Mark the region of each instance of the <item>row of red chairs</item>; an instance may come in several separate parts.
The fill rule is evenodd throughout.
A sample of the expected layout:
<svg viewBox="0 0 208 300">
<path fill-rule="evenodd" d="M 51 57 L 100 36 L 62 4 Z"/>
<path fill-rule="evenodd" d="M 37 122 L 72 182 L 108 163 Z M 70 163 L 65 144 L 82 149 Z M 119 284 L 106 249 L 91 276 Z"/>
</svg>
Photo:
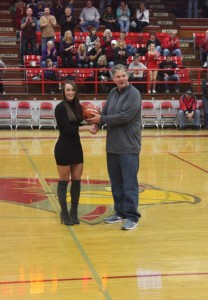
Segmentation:
<svg viewBox="0 0 208 300">
<path fill-rule="evenodd" d="M 177 127 L 177 109 L 173 107 L 173 103 L 170 101 L 162 101 L 159 106 L 159 112 L 155 105 L 153 101 L 142 101 L 142 125 L 143 129 L 146 125 L 153 125 L 158 128 L 161 124 L 162 130 L 165 125 L 173 125 Z M 33 111 L 32 105 L 30 101 L 19 101 L 17 104 L 15 116 L 15 126 L 16 130 L 19 126 L 29 126 L 33 129 Z M 51 102 L 41 102 L 38 109 L 39 111 L 39 118 L 38 123 L 39 129 L 42 127 L 52 127 L 56 130 L 56 122 L 54 112 L 54 108 Z M 13 118 L 12 109 L 9 102 L 3 100 L 0 104 L 0 126 L 9 126 L 12 130 L 13 124 Z M 202 123 L 204 118 L 203 111 L 203 103 L 198 101 L 198 108 L 201 112 L 201 117 Z M 91 102 L 84 102 L 81 103 L 83 107 Z M 102 101 L 101 106 L 101 111 L 105 103 L 105 101 Z"/>
<path fill-rule="evenodd" d="M 126 34 L 131 40 L 131 44 L 145 44 L 146 46 L 146 43 L 150 36 L 150 33 L 136 33 L 130 32 Z M 84 43 L 86 40 L 86 36 L 90 35 L 89 34 L 88 32 L 75 32 L 74 35 L 75 43 Z M 162 45 L 164 38 L 168 36 L 168 34 L 166 33 L 157 33 L 157 37 L 160 41 Z M 60 32 L 55 32 L 54 41 L 57 43 L 61 42 L 60 41 L 60 36 L 61 38 Z M 119 38 L 120 34 L 120 32 L 112 32 L 112 38 L 117 40 Z M 41 44 L 41 32 L 37 32 L 36 35 L 37 43 L 40 44 Z M 103 37 L 103 32 L 97 32 L 97 36 L 100 38 Z"/>
<path fill-rule="evenodd" d="M 0 126 L 9 126 L 11 130 L 13 127 L 13 122 L 16 129 L 20 126 L 33 128 L 33 112 L 32 103 L 29 101 L 18 101 L 15 109 L 15 113 L 13 116 L 12 108 L 9 102 L 5 101 L 1 101 L 0 104 Z M 52 127 L 56 130 L 56 122 L 54 113 L 54 109 L 52 103 L 48 102 L 42 102 L 39 104 L 38 111 L 38 126 L 40 130 L 42 126 L 43 127 Z"/>
</svg>

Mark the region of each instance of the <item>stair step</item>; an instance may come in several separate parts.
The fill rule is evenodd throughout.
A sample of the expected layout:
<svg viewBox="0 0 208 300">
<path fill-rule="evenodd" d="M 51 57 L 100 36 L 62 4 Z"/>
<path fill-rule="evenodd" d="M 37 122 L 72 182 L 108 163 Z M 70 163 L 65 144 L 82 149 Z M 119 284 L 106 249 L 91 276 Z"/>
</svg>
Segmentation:
<svg viewBox="0 0 208 300">
<path fill-rule="evenodd" d="M 18 53 L 1 53 L 1 58 L 19 58 L 20 56 L 20 54 Z"/>
<path fill-rule="evenodd" d="M 155 17 L 165 17 L 163 18 L 169 17 L 169 13 L 165 12 L 161 13 L 162 12 L 154 12 L 153 15 Z"/>
<path fill-rule="evenodd" d="M 9 70 L 7 70 L 5 74 L 3 76 L 3 80 L 14 79 L 12 80 L 18 79 L 22 79 L 23 81 L 24 77 L 24 71 L 14 70 L 15 71 Z"/>
<path fill-rule="evenodd" d="M 18 45 L 10 47 L 12 46 L 10 44 L 9 50 L 9 54 L 8 51 L 8 47 L 1 47 L 1 57 L 8 57 L 8 56 L 10 57 L 14 57 L 14 58 L 18 57 L 19 48 Z M 11 56 L 11 55 L 15 55 L 16 56 Z M 5 54 L 6 56 L 4 56 Z"/>
<path fill-rule="evenodd" d="M 199 27 L 197 26 L 204 26 L 208 27 L 208 19 L 206 18 L 176 18 L 176 21 L 178 25 L 191 27 L 195 26 Z"/>
<path fill-rule="evenodd" d="M 0 27 L 0 35 L 2 33 L 6 33 L 4 32 L 9 33 L 7 32 L 11 33 L 14 33 L 15 31 L 13 27 Z"/>
<path fill-rule="evenodd" d="M 2 40 L 2 39 L 1 37 L 0 43 L 1 49 L 5 49 L 2 47 L 7 47 L 7 51 L 8 49 L 8 47 L 14 46 L 18 46 L 18 42 L 14 40 L 13 41 L 7 40 Z"/>
</svg>

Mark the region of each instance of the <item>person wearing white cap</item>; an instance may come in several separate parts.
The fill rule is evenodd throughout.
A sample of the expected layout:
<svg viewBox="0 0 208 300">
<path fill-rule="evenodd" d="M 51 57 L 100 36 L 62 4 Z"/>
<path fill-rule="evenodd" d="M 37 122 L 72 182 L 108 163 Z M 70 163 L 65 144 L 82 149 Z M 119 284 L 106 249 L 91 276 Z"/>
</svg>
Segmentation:
<svg viewBox="0 0 208 300">
<path fill-rule="evenodd" d="M 105 52 L 107 59 L 107 63 L 109 69 L 110 67 L 110 69 L 114 67 L 114 50 L 117 44 L 117 41 L 116 40 L 112 40 L 111 43 L 111 45 L 105 48 Z"/>
</svg>

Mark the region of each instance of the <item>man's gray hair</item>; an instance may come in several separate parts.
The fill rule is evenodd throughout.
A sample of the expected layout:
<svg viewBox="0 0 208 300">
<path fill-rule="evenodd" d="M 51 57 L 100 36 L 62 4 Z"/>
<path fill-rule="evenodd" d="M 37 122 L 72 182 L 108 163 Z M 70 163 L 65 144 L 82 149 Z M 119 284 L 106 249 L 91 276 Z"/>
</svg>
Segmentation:
<svg viewBox="0 0 208 300">
<path fill-rule="evenodd" d="M 127 69 L 125 65 L 119 64 L 117 65 L 111 69 L 112 76 L 114 77 L 116 72 L 119 71 L 123 71 L 129 76 L 128 70 Z"/>
</svg>

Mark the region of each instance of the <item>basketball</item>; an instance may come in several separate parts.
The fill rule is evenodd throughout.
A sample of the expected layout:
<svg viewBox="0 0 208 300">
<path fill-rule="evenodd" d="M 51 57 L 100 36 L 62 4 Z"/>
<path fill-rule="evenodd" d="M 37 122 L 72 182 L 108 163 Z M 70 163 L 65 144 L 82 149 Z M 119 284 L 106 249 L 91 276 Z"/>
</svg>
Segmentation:
<svg viewBox="0 0 208 300">
<path fill-rule="evenodd" d="M 95 106 L 97 105 L 91 104 L 86 104 L 88 105 L 84 105 L 82 108 L 82 112 L 84 120 L 86 120 L 94 116 L 94 114 L 100 114 L 100 110 L 99 107 Z"/>
</svg>

